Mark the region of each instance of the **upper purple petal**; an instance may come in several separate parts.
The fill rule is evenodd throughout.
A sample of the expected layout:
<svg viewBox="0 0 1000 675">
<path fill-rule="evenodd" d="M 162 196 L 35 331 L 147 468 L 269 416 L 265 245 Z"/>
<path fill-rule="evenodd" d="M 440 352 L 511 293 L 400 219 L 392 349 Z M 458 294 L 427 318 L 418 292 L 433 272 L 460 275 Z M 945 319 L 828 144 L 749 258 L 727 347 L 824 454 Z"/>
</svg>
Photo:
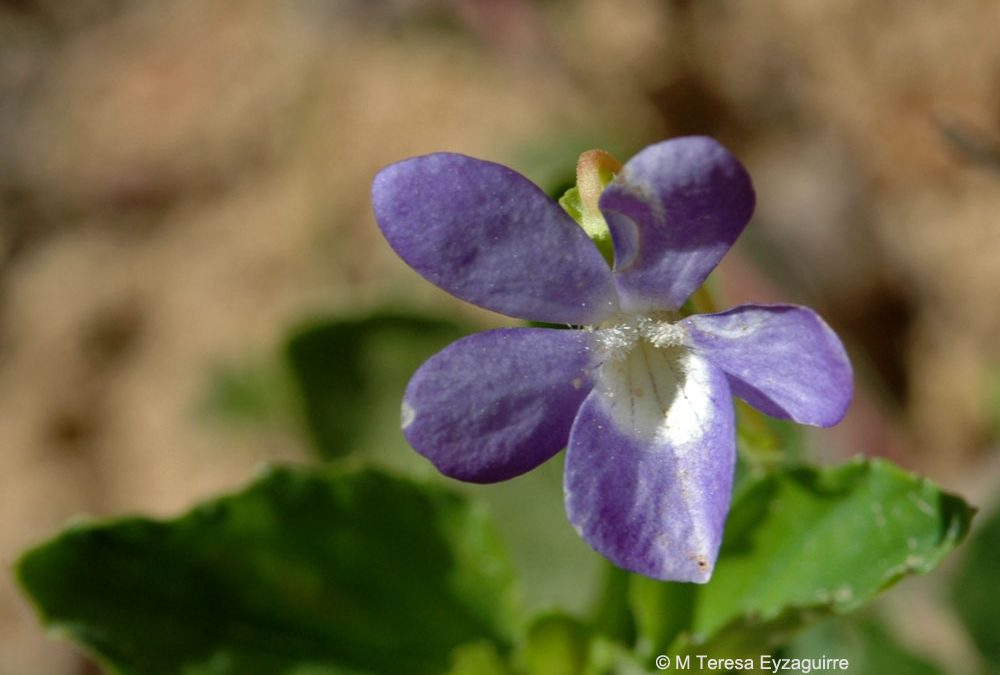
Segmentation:
<svg viewBox="0 0 1000 675">
<path fill-rule="evenodd" d="M 731 496 L 735 457 L 733 405 L 724 374 L 695 353 L 670 353 L 640 345 L 645 354 L 631 354 L 623 361 L 608 361 L 602 369 L 596 386 L 583 404 L 571 431 L 565 466 L 565 496 L 569 520 L 594 549 L 621 567 L 656 579 L 701 582 L 709 580 L 718 552 Z"/>
<path fill-rule="evenodd" d="M 458 340 L 425 362 L 410 380 L 403 401 L 403 432 L 410 444 L 446 475 L 466 481 L 485 483 L 506 480 L 534 468 L 565 447 L 576 412 L 592 386 L 592 372 L 596 366 L 588 332 L 532 328 L 512 328 L 481 332 Z"/>
<path fill-rule="evenodd" d="M 621 171 L 602 193 L 600 207 L 609 226 L 615 250 L 615 277 L 622 309 L 629 312 L 678 309 L 701 284 L 731 246 L 748 222 L 754 209 L 755 199 L 750 177 L 737 159 L 715 140 L 705 137 L 681 137 L 647 147 L 627 162 Z"/>
<path fill-rule="evenodd" d="M 727 374 L 733 393 L 765 413 L 775 417 L 818 426 L 830 426 L 839 422 L 845 414 L 853 393 L 853 377 L 850 362 L 838 337 L 820 317 L 806 307 L 787 305 L 743 305 L 719 314 L 690 316 L 681 323 L 686 327 L 689 344 Z"/>
<path fill-rule="evenodd" d="M 595 245 L 565 211 L 525 177 L 504 166 L 452 153 L 439 153 L 408 159 L 386 167 L 375 178 L 372 191 L 375 218 L 392 248 L 416 271 L 451 294 L 485 308 L 527 320 L 583 325 L 598 323 L 617 308 L 612 274 Z"/>
</svg>

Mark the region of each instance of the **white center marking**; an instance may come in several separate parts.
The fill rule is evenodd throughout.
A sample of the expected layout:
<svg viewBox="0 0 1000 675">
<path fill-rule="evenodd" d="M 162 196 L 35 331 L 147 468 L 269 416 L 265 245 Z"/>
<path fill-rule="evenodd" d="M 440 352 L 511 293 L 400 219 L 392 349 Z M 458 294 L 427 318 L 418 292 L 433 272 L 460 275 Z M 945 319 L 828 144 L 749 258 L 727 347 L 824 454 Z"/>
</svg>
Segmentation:
<svg viewBox="0 0 1000 675">
<path fill-rule="evenodd" d="M 605 359 L 597 378 L 596 387 L 606 411 L 621 434 L 639 441 L 638 446 L 652 453 L 670 453 L 674 459 L 667 464 L 674 466 L 677 493 L 689 514 L 692 529 L 685 544 L 692 560 L 706 573 L 710 537 L 706 527 L 709 521 L 698 468 L 705 461 L 700 455 L 706 451 L 702 440 L 712 427 L 716 409 L 713 393 L 711 367 L 707 361 L 686 346 L 686 330 L 678 323 L 642 317 L 633 321 L 600 328 L 596 331 L 598 343 L 605 352 Z"/>
</svg>

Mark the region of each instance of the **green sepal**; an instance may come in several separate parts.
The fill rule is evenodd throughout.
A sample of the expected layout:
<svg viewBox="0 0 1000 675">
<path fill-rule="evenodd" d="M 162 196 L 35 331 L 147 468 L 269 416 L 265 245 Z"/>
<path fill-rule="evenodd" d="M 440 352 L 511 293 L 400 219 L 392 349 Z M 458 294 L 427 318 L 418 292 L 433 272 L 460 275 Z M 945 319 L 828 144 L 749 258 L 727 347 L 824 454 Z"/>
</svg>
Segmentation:
<svg viewBox="0 0 1000 675">
<path fill-rule="evenodd" d="M 594 243 L 608 264 L 612 266 L 614 262 L 614 255 L 613 244 L 607 224 L 599 212 L 595 217 L 585 210 L 581 199 L 578 187 L 573 186 L 563 194 L 558 201 L 563 208 L 584 230 Z"/>
<path fill-rule="evenodd" d="M 609 228 L 599 207 L 600 194 L 622 168 L 621 163 L 607 152 L 599 150 L 590 150 L 580 154 L 577 165 L 577 184 L 566 191 L 559 200 L 559 205 L 580 225 L 595 244 L 610 267 L 614 265 L 614 248 Z"/>
</svg>

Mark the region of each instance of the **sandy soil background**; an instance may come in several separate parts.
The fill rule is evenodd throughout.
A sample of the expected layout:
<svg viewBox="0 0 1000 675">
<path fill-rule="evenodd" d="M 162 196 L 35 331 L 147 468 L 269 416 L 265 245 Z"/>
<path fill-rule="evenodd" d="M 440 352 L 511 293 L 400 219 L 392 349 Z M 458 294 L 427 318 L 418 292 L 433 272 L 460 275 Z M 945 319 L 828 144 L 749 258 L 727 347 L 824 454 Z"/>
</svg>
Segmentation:
<svg viewBox="0 0 1000 675">
<path fill-rule="evenodd" d="M 391 301 L 493 324 L 497 319 L 455 304 L 396 261 L 374 226 L 367 197 L 371 177 L 384 163 L 443 148 L 504 162 L 549 186 L 571 171 L 578 152 L 595 146 L 627 154 L 660 138 L 687 133 L 713 133 L 743 158 L 756 182 L 760 202 L 754 223 L 722 273 L 730 304 L 750 298 L 806 302 L 820 310 L 848 342 L 863 391 L 844 425 L 819 443 L 830 458 L 860 452 L 888 455 L 990 510 L 1000 479 L 996 440 L 1000 407 L 1000 54 L 1000 3 L 990 0 L 935 2 L 845 0 L 496 2 L 468 0 L 191 0 L 179 2 L 19 0 L 0 4 L 0 552 L 4 565 L 77 514 L 176 513 L 202 497 L 242 484 L 265 459 L 306 457 L 290 432 L 242 433 L 207 423 L 197 411 L 213 366 L 271 349 L 290 323 L 316 312 L 362 313 Z M 73 674 L 97 671 L 66 644 L 47 640 L 7 575 L 0 575 L 0 673 Z M 883 610 L 903 641 L 962 672 L 969 644 L 935 599 L 934 582 L 921 580 L 892 593 Z"/>
</svg>

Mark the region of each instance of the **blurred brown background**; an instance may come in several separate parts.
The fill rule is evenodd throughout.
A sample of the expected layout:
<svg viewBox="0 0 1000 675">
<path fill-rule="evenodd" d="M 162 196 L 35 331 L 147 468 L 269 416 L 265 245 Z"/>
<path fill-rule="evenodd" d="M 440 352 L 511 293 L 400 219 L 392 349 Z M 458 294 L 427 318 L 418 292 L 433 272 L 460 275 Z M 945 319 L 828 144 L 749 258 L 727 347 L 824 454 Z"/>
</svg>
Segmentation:
<svg viewBox="0 0 1000 675">
<path fill-rule="evenodd" d="M 305 457 L 291 433 L 237 433 L 204 422 L 196 405 L 214 365 L 271 349 L 291 322 L 316 311 L 358 314 L 390 302 L 495 323 L 416 279 L 383 243 L 370 215 L 367 186 L 378 167 L 416 153 L 451 149 L 509 164 L 551 189 L 570 176 L 579 151 L 602 146 L 623 158 L 649 142 L 686 133 L 714 134 L 744 160 L 756 182 L 759 204 L 754 223 L 720 273 L 728 305 L 751 298 L 809 303 L 821 311 L 849 343 L 862 390 L 844 426 L 816 437 L 827 460 L 858 452 L 885 454 L 989 509 L 1000 480 L 996 441 L 1000 408 L 1000 44 L 1000 4 L 994 0 L 757 0 L 547 0 L 187 0 L 183 2 L 108 0 L 5 0 L 0 8 L 0 556 L 8 569 L 19 550 L 49 535 L 74 514 L 176 513 L 200 498 L 242 484 L 265 459 Z M 0 675 L 93 673 L 64 643 L 48 642 L 6 575 L 0 577 Z M 901 639 L 960 671 L 968 644 L 927 584 L 904 584 L 886 603 Z"/>
</svg>

